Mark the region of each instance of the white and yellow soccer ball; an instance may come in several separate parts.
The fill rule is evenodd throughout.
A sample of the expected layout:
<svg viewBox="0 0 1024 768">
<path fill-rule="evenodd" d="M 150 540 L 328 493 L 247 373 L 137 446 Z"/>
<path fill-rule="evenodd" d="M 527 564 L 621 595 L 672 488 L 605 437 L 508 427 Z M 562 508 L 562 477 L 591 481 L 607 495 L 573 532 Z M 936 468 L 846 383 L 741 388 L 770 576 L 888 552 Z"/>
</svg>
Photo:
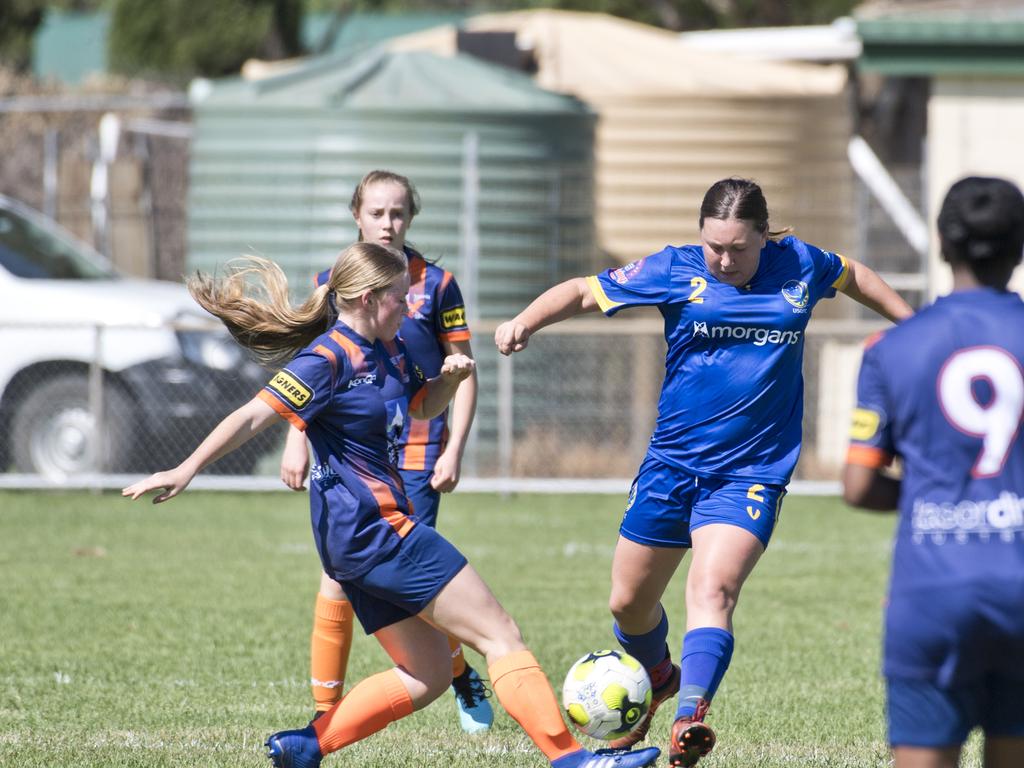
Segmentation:
<svg viewBox="0 0 1024 768">
<path fill-rule="evenodd" d="M 602 740 L 612 740 L 625 736 L 637 728 L 646 715 L 652 700 L 651 682 L 645 669 L 636 659 L 622 651 L 600 650 L 586 654 L 571 667 L 566 676 L 562 694 L 563 706 L 571 722 L 585 735 Z"/>
</svg>

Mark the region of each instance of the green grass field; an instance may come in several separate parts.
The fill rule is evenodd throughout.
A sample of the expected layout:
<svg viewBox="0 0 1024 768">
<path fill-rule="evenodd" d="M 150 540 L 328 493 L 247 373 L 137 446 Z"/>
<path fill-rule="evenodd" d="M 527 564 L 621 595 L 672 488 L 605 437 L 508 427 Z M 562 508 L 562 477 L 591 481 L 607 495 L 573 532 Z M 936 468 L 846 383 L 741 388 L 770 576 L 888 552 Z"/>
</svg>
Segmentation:
<svg viewBox="0 0 1024 768">
<path fill-rule="evenodd" d="M 311 712 L 307 665 L 310 623 L 318 572 L 304 495 L 192 493 L 158 507 L 113 495 L 0 492 L 0 766 L 91 768 L 122 766 L 267 766 L 261 742 L 273 730 L 304 725 Z M 736 617 L 737 652 L 710 714 L 720 742 L 701 768 L 859 768 L 888 765 L 879 664 L 879 633 L 893 519 L 852 512 L 835 499 L 789 497 L 769 550 L 745 588 Z M 441 529 L 465 552 L 518 622 L 555 685 L 579 654 L 614 644 L 606 607 L 610 561 L 622 499 L 602 496 L 496 496 L 461 493 L 445 500 Z M 486 737 L 466 737 L 458 730 L 452 697 L 447 695 L 430 707 L 325 760 L 325 766 L 444 766 L 450 768 L 545 766 L 543 758 L 500 707 L 494 729 Z M 358 635 L 347 679 L 355 681 L 388 665 L 373 639 Z M 675 656 L 683 627 L 682 572 L 667 597 Z M 652 743 L 664 747 L 673 708 L 665 707 L 652 728 Z M 963 764 L 980 766 L 975 743 Z"/>
</svg>

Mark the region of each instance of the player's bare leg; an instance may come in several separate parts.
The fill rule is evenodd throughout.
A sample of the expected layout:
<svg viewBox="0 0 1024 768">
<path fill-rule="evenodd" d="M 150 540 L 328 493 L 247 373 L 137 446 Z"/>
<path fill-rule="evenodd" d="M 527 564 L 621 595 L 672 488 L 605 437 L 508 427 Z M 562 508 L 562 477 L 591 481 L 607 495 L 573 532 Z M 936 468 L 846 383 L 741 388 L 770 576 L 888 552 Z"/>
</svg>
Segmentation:
<svg viewBox="0 0 1024 768">
<path fill-rule="evenodd" d="M 686 585 L 687 620 L 687 636 L 684 640 L 685 661 L 678 708 L 671 732 L 668 758 L 670 765 L 686 768 L 694 765 L 714 747 L 716 740 L 715 732 L 704 721 L 711 699 L 731 659 L 732 639 L 732 619 L 742 586 L 765 549 L 758 538 L 743 528 L 726 524 L 708 524 L 692 531 L 693 554 Z M 690 654 L 691 643 L 705 643 L 703 656 Z"/>
<path fill-rule="evenodd" d="M 653 547 L 641 544 L 620 536 L 617 543 L 612 566 L 612 587 L 609 599 L 609 606 L 620 632 L 634 636 L 641 636 L 651 632 L 660 624 L 665 613 L 660 599 L 688 549 L 683 548 Z M 679 668 L 668 659 L 660 660 L 661 670 L 647 668 L 652 678 L 652 701 L 645 718 L 631 734 L 610 742 L 610 747 L 617 749 L 627 748 L 645 739 L 658 707 L 677 693 L 679 686 Z M 657 679 L 661 671 L 663 679 Z"/>
<path fill-rule="evenodd" d="M 1006 737 L 986 737 L 984 751 L 984 768 L 1013 768 L 1024 764 L 1024 738 Z"/>
<path fill-rule="evenodd" d="M 894 768 L 958 768 L 961 747 L 957 746 L 938 749 L 918 747 L 898 746 L 893 749 L 894 763 Z M 1019 761 L 1005 764 L 1006 768 L 1012 765 L 1020 765 Z M 993 768 L 990 764 L 986 762 L 986 768 Z"/>
</svg>

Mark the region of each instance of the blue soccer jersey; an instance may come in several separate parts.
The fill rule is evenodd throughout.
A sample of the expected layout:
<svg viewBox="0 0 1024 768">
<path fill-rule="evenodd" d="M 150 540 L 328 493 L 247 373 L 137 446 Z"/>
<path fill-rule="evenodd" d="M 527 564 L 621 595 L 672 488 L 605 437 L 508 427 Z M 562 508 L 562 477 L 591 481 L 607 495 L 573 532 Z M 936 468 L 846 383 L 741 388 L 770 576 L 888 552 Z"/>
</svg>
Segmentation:
<svg viewBox="0 0 1024 768">
<path fill-rule="evenodd" d="M 902 461 L 902 486 L 886 625 L 886 674 L 932 678 L 945 685 L 980 675 L 987 664 L 1003 664 L 1008 674 L 1024 679 L 1024 440 L 1021 435 L 1024 401 L 1024 305 L 1017 294 L 985 289 L 950 294 L 884 334 L 865 350 L 858 385 L 858 404 L 852 424 L 848 463 L 879 468 L 898 455 Z M 954 645 L 956 636 L 973 645 Z"/>
<path fill-rule="evenodd" d="M 304 430 L 311 444 L 314 460 L 310 475 L 310 500 L 313 531 L 325 572 L 337 581 L 357 578 L 393 552 L 415 524 L 396 467 L 399 439 L 406 425 L 410 401 L 415 402 L 418 393 L 425 393 L 422 373 L 407 360 L 401 340 L 371 343 L 340 321 L 330 330 L 316 339 L 271 379 L 258 396 L 296 427 Z"/>
<path fill-rule="evenodd" d="M 640 261 L 587 278 L 588 284 L 602 311 L 609 316 L 628 306 L 656 305 L 663 316 L 667 351 L 665 377 L 659 403 L 657 422 L 648 453 L 698 476 L 757 481 L 783 485 L 788 482 L 800 452 L 803 391 L 802 362 L 804 335 L 812 308 L 820 299 L 832 297 L 849 274 L 844 257 L 826 252 L 791 236 L 778 242 L 768 241 L 761 254 L 758 270 L 748 285 L 739 288 L 720 282 L 708 271 L 701 246 L 669 247 Z"/>
<path fill-rule="evenodd" d="M 409 263 L 410 287 L 407 297 L 409 310 L 399 332 L 411 359 L 415 361 L 428 379 L 439 375 L 445 356 L 444 342 L 468 341 L 471 337 L 467 322 L 463 297 L 452 273 L 428 262 L 413 249 L 406 247 L 405 252 Z M 398 458 L 400 470 L 432 470 L 447 442 L 448 434 L 448 409 L 431 420 L 409 420 L 401 437 Z M 329 279 L 330 269 L 316 275 L 316 285 L 321 285 Z"/>
</svg>

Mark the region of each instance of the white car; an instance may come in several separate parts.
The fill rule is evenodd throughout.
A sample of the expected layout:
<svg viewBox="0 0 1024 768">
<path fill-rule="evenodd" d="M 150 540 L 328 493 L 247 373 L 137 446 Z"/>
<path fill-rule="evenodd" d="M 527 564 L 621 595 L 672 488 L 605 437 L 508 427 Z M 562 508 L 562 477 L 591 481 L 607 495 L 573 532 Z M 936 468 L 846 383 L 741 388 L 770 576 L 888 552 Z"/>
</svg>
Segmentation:
<svg viewBox="0 0 1024 768">
<path fill-rule="evenodd" d="M 85 473 L 153 471 L 180 461 L 222 417 L 254 395 L 269 375 L 247 359 L 232 338 L 196 304 L 182 284 L 121 277 L 103 257 L 34 210 L 0 194 L 0 469 L 41 475 L 58 482 Z M 249 473 L 274 439 L 264 436 L 211 467 L 214 472 Z"/>
</svg>

